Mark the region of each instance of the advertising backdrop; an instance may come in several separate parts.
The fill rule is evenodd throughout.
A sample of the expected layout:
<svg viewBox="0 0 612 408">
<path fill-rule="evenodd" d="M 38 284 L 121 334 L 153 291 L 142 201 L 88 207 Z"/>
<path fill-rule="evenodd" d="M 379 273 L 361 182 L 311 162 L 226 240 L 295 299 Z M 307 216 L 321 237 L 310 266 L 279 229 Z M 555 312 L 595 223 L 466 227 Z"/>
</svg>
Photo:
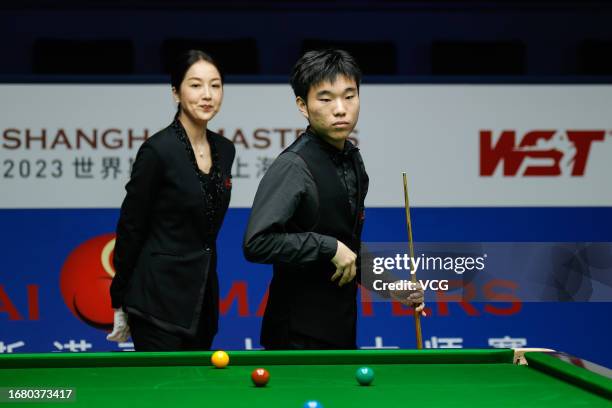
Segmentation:
<svg viewBox="0 0 612 408">
<path fill-rule="evenodd" d="M 612 86 L 604 85 L 482 85 L 368 84 L 361 86 L 361 116 L 351 138 L 361 150 L 370 179 L 363 240 L 367 242 L 407 242 L 401 172 L 408 174 L 414 236 L 418 242 L 553 242 L 580 243 L 612 241 Z M 171 122 L 175 109 L 168 84 L 4 84 L 0 88 L 0 246 L 0 353 L 132 350 L 132 345 L 106 342 L 105 335 L 113 320 L 108 290 L 111 278 L 114 231 L 133 159 L 142 141 Z M 237 152 L 233 170 L 232 202 L 218 241 L 221 294 L 221 323 L 214 347 L 228 349 L 259 348 L 259 327 L 272 267 L 247 263 L 240 249 L 251 203 L 259 181 L 276 156 L 298 136 L 306 123 L 297 110 L 288 84 L 226 84 L 222 111 L 208 126 L 234 142 Z M 544 347 L 558 349 L 612 367 L 610 349 L 612 301 L 551 302 L 491 301 L 479 297 L 477 302 L 427 302 L 428 318 L 421 319 L 426 347 Z M 362 303 L 357 340 L 361 347 L 415 347 L 412 312 L 395 303 Z"/>
</svg>

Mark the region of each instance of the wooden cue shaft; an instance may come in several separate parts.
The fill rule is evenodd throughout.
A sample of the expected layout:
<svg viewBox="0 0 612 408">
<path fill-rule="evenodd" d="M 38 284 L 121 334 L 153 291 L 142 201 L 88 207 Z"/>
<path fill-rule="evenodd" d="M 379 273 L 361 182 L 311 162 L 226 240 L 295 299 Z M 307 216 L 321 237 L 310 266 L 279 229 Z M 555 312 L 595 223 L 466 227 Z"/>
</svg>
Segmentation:
<svg viewBox="0 0 612 408">
<path fill-rule="evenodd" d="M 404 199 L 405 203 L 405 209 L 408 235 L 410 255 L 412 260 L 414 260 L 414 253 L 412 231 L 408 193 L 407 176 L 405 172 L 403 172 Z M 423 347 L 422 334 L 420 320 L 420 314 L 415 311 L 414 316 L 416 335 L 417 345 L 417 349 L 422 349 Z M 411 280 L 414 284 L 417 280 L 416 273 L 412 274 L 411 272 Z"/>
</svg>

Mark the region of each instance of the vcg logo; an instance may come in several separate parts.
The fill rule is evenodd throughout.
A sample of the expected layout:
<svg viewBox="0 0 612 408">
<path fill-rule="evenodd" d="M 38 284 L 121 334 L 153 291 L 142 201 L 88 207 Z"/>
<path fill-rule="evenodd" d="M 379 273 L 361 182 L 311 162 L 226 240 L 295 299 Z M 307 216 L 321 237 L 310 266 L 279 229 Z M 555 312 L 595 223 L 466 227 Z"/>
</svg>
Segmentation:
<svg viewBox="0 0 612 408">
<path fill-rule="evenodd" d="M 607 131 L 601 130 L 569 130 L 565 131 L 551 130 L 535 130 L 527 132 L 521 137 L 513 130 L 505 130 L 500 132 L 498 137 L 494 137 L 494 130 L 480 130 L 480 176 L 493 176 L 501 162 L 504 176 L 584 176 L 591 148 L 594 142 L 600 142 L 604 140 Z"/>
<path fill-rule="evenodd" d="M 105 234 L 88 240 L 80 245 L 69 254 L 62 268 L 60 279 L 60 289 L 65 303 L 75 316 L 91 326 L 102 329 L 111 329 L 113 322 L 113 311 L 111 305 L 109 289 L 114 273 L 112 262 L 115 240 L 115 234 Z"/>
</svg>

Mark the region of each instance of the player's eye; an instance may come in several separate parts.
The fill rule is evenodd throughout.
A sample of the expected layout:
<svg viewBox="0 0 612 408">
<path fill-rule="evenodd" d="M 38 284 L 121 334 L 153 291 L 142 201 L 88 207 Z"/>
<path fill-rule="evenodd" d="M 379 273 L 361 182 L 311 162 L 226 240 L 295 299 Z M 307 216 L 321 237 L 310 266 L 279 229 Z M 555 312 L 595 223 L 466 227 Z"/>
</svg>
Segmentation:
<svg viewBox="0 0 612 408">
<path fill-rule="evenodd" d="M 326 103 L 331 101 L 331 99 L 327 98 L 320 98 L 319 101 L 326 102 Z"/>
<path fill-rule="evenodd" d="M 200 87 L 200 84 L 198 84 L 194 83 L 190 85 L 192 88 L 196 88 Z"/>
<path fill-rule="evenodd" d="M 354 95 L 350 95 L 346 96 L 346 99 L 349 100 L 354 98 Z"/>
</svg>

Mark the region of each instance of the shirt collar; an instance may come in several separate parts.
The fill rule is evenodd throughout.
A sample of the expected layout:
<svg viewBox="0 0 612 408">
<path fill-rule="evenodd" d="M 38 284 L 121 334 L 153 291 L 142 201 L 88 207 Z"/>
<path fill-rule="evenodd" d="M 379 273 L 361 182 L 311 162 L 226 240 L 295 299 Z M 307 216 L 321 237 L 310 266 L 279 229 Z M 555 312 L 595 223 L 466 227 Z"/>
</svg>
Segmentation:
<svg viewBox="0 0 612 408">
<path fill-rule="evenodd" d="M 322 146 L 324 150 L 328 152 L 333 158 L 341 159 L 345 158 L 349 158 L 353 153 L 359 150 L 354 144 L 347 139 L 342 150 L 338 150 L 337 148 L 326 142 L 315 133 L 309 125 L 305 132 L 310 135 L 318 144 Z"/>
</svg>

